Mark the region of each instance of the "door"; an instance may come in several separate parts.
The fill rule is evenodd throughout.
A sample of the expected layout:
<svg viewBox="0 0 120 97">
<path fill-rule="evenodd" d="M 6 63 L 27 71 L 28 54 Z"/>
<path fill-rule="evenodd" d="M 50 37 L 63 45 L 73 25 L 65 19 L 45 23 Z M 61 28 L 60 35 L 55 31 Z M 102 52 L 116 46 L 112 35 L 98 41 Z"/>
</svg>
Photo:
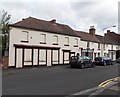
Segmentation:
<svg viewBox="0 0 120 97">
<path fill-rule="evenodd" d="M 59 50 L 51 50 L 51 59 L 52 57 L 51 61 L 52 60 L 51 64 L 54 65 L 60 64 L 59 63 Z"/>
<path fill-rule="evenodd" d="M 89 66 L 91 66 L 92 63 L 90 62 L 92 62 L 90 58 L 85 56 L 84 57 L 84 62 L 86 67 Z"/>
<path fill-rule="evenodd" d="M 70 52 L 68 51 L 63 51 L 63 64 L 69 64 L 70 56 Z"/>
<path fill-rule="evenodd" d="M 30 47 L 30 49 L 26 48 L 24 50 L 24 66 L 31 66 L 33 61 L 33 51 Z"/>
<path fill-rule="evenodd" d="M 47 66 L 51 66 L 52 65 L 51 62 L 52 64 L 51 55 L 51 50 L 47 50 L 46 54 L 47 52 Z"/>
<path fill-rule="evenodd" d="M 16 68 L 22 68 L 23 66 L 23 49 L 21 48 L 17 48 L 16 51 L 16 60 L 15 65 L 16 63 Z"/>
</svg>

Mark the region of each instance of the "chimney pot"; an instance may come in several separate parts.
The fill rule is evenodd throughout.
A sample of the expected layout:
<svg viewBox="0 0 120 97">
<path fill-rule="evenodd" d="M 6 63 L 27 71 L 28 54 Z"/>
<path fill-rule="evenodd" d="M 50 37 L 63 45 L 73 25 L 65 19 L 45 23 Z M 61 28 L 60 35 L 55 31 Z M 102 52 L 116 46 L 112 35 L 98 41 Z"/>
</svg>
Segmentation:
<svg viewBox="0 0 120 97">
<path fill-rule="evenodd" d="M 26 19 L 24 18 L 23 18 L 22 21 Z"/>
<path fill-rule="evenodd" d="M 56 19 L 54 19 L 49 22 L 56 23 Z"/>
<path fill-rule="evenodd" d="M 107 32 L 110 32 L 110 30 L 107 30 Z"/>
<path fill-rule="evenodd" d="M 95 29 L 95 26 L 90 26 L 90 29 Z"/>
</svg>

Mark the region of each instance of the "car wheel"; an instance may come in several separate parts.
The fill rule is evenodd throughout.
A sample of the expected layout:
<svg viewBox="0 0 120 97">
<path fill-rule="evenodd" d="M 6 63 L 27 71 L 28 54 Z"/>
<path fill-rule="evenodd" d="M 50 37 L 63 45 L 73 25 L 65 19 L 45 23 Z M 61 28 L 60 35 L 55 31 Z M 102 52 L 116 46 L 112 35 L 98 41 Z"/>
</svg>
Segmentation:
<svg viewBox="0 0 120 97">
<path fill-rule="evenodd" d="M 81 69 L 84 69 L 85 67 L 85 65 L 83 64 L 81 64 Z"/>
<path fill-rule="evenodd" d="M 95 63 L 94 64 L 93 62 L 92 67 L 95 67 Z"/>
<path fill-rule="evenodd" d="M 74 68 L 73 64 L 72 66 L 71 64 L 71 68 Z"/>
<path fill-rule="evenodd" d="M 105 61 L 103 65 L 106 66 L 106 65 Z"/>
<path fill-rule="evenodd" d="M 113 65 L 113 63 L 112 61 L 110 65 Z"/>
</svg>

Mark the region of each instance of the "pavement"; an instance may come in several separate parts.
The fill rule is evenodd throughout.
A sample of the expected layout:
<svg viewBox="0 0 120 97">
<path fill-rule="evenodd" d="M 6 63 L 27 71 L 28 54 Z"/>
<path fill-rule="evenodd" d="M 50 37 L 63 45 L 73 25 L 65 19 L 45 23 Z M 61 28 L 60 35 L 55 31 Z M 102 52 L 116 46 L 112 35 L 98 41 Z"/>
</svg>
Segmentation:
<svg viewBox="0 0 120 97">
<path fill-rule="evenodd" d="M 60 95 L 71 96 L 71 94 L 73 94 L 84 91 L 89 90 L 89 91 L 92 90 L 92 92 L 86 92 L 87 97 L 93 93 L 101 83 L 107 80 L 118 77 L 118 64 L 114 64 L 116 65 L 100 66 L 96 66 L 95 68 L 91 68 L 81 69 L 72 68 L 68 65 L 64 65 L 48 67 L 29 67 L 21 69 L 16 69 L 12 68 L 4 70 L 3 69 L 2 76 L 3 78 L 2 83 L 3 89 L 2 94 L 5 95 L 46 95 L 53 95 L 51 96 Z M 105 89 L 105 92 L 102 91 L 101 94 L 108 93 L 108 91 L 113 91 L 112 94 L 117 93 L 117 92 L 111 89 Z"/>
</svg>

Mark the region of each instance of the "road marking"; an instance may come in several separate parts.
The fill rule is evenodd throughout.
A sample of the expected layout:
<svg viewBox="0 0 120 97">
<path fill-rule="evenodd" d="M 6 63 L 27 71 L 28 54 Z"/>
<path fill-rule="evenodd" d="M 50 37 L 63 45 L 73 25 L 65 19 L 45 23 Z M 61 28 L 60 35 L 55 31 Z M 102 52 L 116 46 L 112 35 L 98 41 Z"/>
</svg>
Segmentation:
<svg viewBox="0 0 120 97">
<path fill-rule="evenodd" d="M 90 92 L 94 91 L 100 88 L 101 87 L 96 87 L 92 88 L 82 91 L 81 91 L 70 95 L 80 95 Z"/>
<path fill-rule="evenodd" d="M 117 81 L 120 80 L 120 77 L 115 77 L 117 78 L 113 78 L 105 81 L 100 84 L 96 87 L 92 88 L 82 91 L 72 94 L 68 96 L 65 97 L 67 97 L 77 95 L 83 95 L 90 92 L 93 92 L 93 93 L 88 96 L 90 97 L 93 95 L 96 95 L 103 91 L 105 88 L 105 87 L 109 85 L 110 86 L 111 84 L 111 86 L 119 82 Z M 94 91 L 95 91 L 96 92 L 94 92 Z"/>
<path fill-rule="evenodd" d="M 113 82 L 120 80 L 120 77 L 115 77 L 117 78 L 113 78 L 105 81 L 98 85 L 100 87 L 104 87 Z"/>
</svg>

